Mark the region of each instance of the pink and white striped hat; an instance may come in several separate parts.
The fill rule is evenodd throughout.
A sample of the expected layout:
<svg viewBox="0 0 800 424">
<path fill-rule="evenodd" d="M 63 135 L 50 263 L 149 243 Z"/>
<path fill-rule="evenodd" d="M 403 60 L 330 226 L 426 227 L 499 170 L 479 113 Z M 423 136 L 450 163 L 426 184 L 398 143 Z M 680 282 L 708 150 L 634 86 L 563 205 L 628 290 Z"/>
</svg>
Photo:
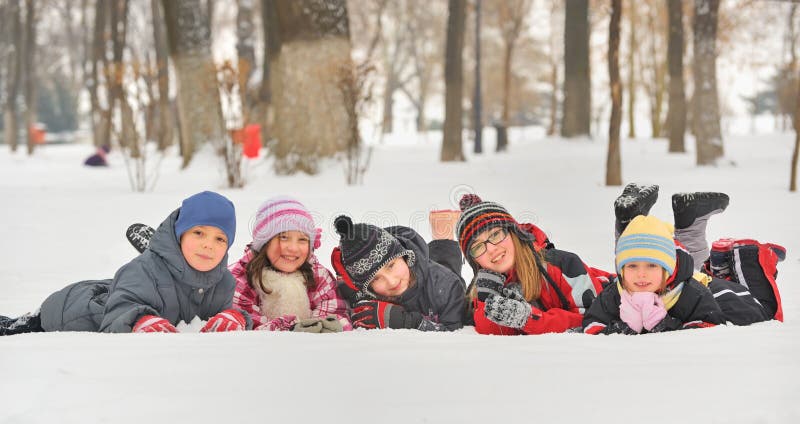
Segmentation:
<svg viewBox="0 0 800 424">
<path fill-rule="evenodd" d="M 298 231 L 306 234 L 309 238 L 312 250 L 318 248 L 321 243 L 321 229 L 316 227 L 312 217 L 304 205 L 295 199 L 287 196 L 277 196 L 266 201 L 260 206 L 256 215 L 252 233 L 253 239 L 251 247 L 256 252 L 260 251 L 266 243 L 278 234 L 288 231 Z"/>
</svg>

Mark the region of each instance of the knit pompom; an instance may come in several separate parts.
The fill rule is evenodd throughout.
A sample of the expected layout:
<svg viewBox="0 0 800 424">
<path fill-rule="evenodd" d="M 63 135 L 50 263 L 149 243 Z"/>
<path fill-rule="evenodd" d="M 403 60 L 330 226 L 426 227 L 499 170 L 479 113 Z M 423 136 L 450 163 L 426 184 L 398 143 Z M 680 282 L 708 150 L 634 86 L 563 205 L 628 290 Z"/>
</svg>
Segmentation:
<svg viewBox="0 0 800 424">
<path fill-rule="evenodd" d="M 349 216 L 341 215 L 335 219 L 334 224 L 336 230 L 340 235 L 344 236 L 352 233 L 353 225 L 352 219 Z"/>
<path fill-rule="evenodd" d="M 471 206 L 475 205 L 482 202 L 482 199 L 478 195 L 474 194 L 464 194 L 460 200 L 459 203 L 460 208 L 462 211 L 466 209 Z"/>
</svg>

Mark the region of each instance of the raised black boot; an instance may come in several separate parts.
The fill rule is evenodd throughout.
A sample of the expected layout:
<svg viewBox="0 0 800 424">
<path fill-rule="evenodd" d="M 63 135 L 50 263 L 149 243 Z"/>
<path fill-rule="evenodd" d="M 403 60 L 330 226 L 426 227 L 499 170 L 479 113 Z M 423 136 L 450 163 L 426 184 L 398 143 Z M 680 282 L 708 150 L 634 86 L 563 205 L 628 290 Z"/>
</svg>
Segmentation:
<svg viewBox="0 0 800 424">
<path fill-rule="evenodd" d="M 706 229 L 709 218 L 713 215 L 723 212 L 729 204 L 729 197 L 726 193 L 712 192 L 698 192 L 694 193 L 677 193 L 672 196 L 672 204 L 675 228 L 675 238 L 684 245 L 694 259 L 695 269 L 698 269 L 709 256 L 710 251 L 706 235 Z"/>
<path fill-rule="evenodd" d="M 618 239 L 620 235 L 624 230 L 632 219 L 639 215 L 647 215 L 657 199 L 659 187 L 658 185 L 641 185 L 634 183 L 629 183 L 623 190 L 622 194 L 615 200 L 614 204 L 615 218 L 615 237 Z"/>
</svg>

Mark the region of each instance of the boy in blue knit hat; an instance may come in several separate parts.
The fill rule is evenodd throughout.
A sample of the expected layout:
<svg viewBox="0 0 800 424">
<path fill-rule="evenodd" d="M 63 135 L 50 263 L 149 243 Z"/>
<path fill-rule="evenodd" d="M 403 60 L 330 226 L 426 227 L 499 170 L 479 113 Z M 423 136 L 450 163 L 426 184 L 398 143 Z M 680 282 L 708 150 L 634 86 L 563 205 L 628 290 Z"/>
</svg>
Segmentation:
<svg viewBox="0 0 800 424">
<path fill-rule="evenodd" d="M 207 332 L 244 330 L 253 326 L 247 315 L 231 307 L 235 282 L 227 267 L 227 251 L 234 240 L 236 229 L 234 205 L 228 199 L 217 193 L 206 191 L 189 197 L 165 219 L 155 232 L 146 251 L 119 269 L 113 279 L 86 281 L 75 283 L 49 296 L 42 305 L 39 312 L 14 319 L 0 317 L 0 335 L 42 331 L 96 331 L 112 333 L 143 332 L 177 332 L 176 325 L 182 321 L 187 323 L 197 317 L 208 322 L 200 331 Z"/>
</svg>

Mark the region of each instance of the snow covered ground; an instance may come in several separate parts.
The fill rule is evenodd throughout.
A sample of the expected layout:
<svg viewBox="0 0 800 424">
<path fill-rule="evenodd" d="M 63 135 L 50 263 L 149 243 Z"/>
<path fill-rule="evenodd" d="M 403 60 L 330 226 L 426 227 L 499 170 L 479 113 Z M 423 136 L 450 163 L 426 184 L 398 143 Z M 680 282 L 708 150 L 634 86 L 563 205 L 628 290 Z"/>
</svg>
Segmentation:
<svg viewBox="0 0 800 424">
<path fill-rule="evenodd" d="M 496 422 L 620 423 L 633 422 L 795 423 L 800 421 L 800 234 L 797 223 L 800 195 L 787 192 L 794 134 L 726 137 L 726 160 L 717 167 L 696 168 L 693 153 L 667 155 L 665 140 L 627 140 L 623 141 L 623 180 L 661 184 L 661 195 L 652 213 L 671 221 L 670 194 L 679 191 L 721 190 L 731 195 L 729 210 L 710 221 L 709 237 L 751 237 L 784 245 L 789 253 L 778 269 L 786 321 L 633 337 L 560 334 L 525 337 L 478 336 L 471 327 L 450 335 L 401 330 L 367 331 L 330 335 L 278 333 L 111 335 L 80 333 L 34 334 L 0 338 L 0 423 L 285 422 Z M 16 315 L 36 308 L 49 293 L 77 280 L 107 277 L 136 254 L 123 236 L 130 222 L 160 223 L 187 195 L 209 188 L 223 193 L 236 203 L 239 226 L 228 260 L 237 260 L 249 238 L 250 222 L 259 203 L 271 195 L 292 194 L 305 202 L 325 231 L 319 256 L 325 264 L 336 241 L 330 224 L 340 212 L 380 225 L 409 224 L 428 239 L 427 210 L 455 207 L 462 192 L 471 192 L 506 205 L 518 219 L 533 222 L 545 229 L 559 248 L 577 252 L 589 264 L 610 270 L 613 262 L 613 200 L 622 188 L 604 186 L 606 143 L 543 138 L 540 129 L 513 130 L 509 153 L 489 153 L 460 164 L 438 163 L 439 134 L 396 135 L 377 146 L 363 186 L 345 187 L 342 166 L 330 162 L 319 176 L 275 177 L 265 162 L 250 163 L 250 182 L 244 190 L 225 190 L 215 159 L 202 155 L 187 171 L 178 171 L 179 159 L 166 157 L 154 193 L 131 193 L 121 156 L 112 155 L 110 169 L 86 169 L 79 164 L 93 150 L 85 145 L 45 146 L 32 157 L 0 148 L 0 315 Z"/>
</svg>

